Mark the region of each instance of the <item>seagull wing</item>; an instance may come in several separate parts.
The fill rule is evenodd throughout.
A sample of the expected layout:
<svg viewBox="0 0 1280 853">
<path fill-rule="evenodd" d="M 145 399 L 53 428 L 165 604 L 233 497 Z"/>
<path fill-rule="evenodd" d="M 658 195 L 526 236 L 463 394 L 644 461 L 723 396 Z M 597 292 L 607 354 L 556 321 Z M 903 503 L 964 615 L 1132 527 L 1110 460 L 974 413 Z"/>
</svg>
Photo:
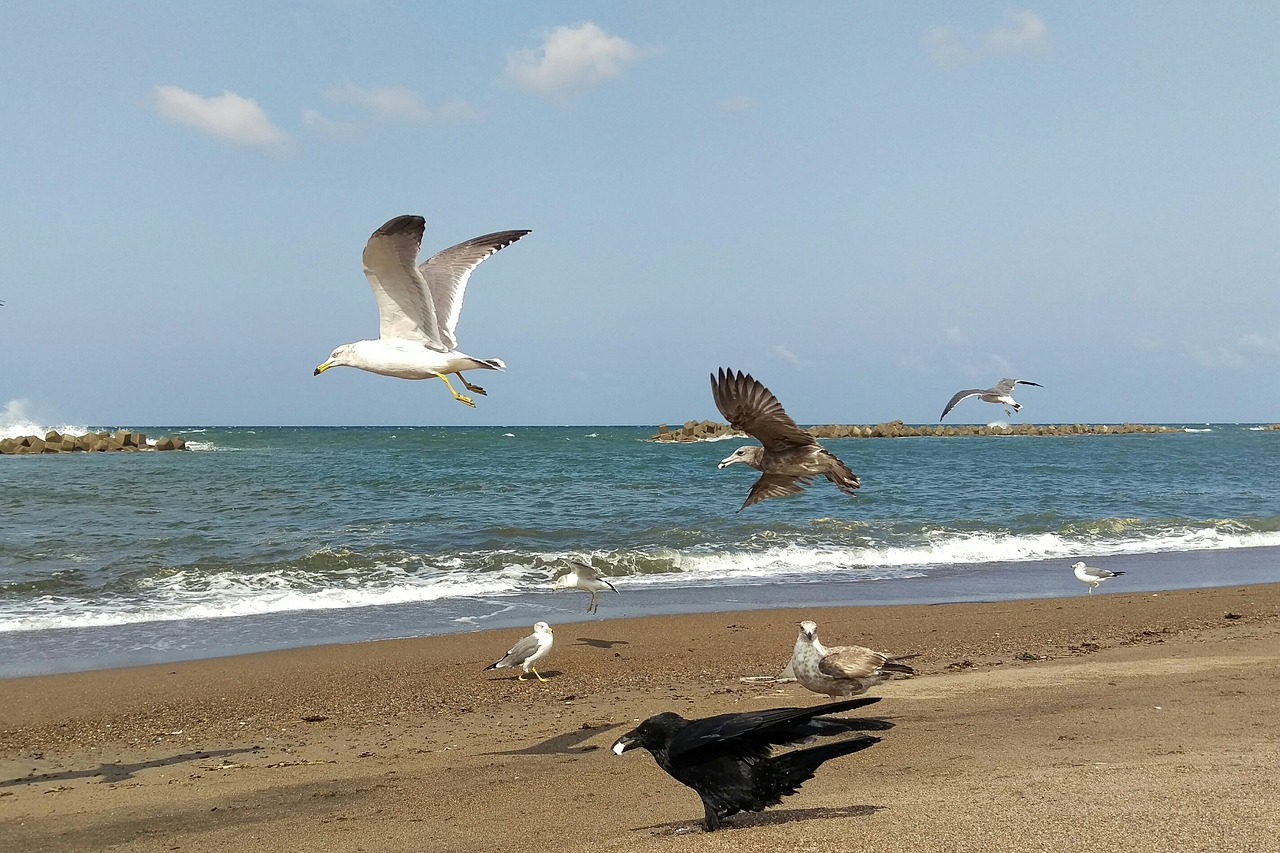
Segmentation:
<svg viewBox="0 0 1280 853">
<path fill-rule="evenodd" d="M 760 382 L 747 374 L 721 368 L 717 375 L 711 375 L 713 398 L 718 409 L 732 426 L 753 436 L 768 450 L 774 451 L 796 446 L 814 446 L 819 444 L 812 435 L 800 428 L 787 414 L 775 396 Z"/>
<path fill-rule="evenodd" d="M 420 216 L 404 215 L 388 221 L 370 237 L 363 254 L 363 267 L 374 293 L 380 317 L 379 337 L 419 341 L 434 349 L 445 351 L 438 332 L 436 311 L 425 281 L 416 266 L 417 259 L 426 221 Z"/>
<path fill-rule="evenodd" d="M 835 678 L 866 678 L 871 676 L 887 662 L 887 656 L 864 647 L 828 647 L 826 655 L 819 661 L 819 671 L 825 675 Z"/>
<path fill-rule="evenodd" d="M 987 393 L 986 389 L 965 389 L 957 392 L 946 405 L 939 419 L 941 421 L 958 403 L 967 398 Z"/>
<path fill-rule="evenodd" d="M 1115 572 L 1097 567 L 1086 566 L 1081 569 L 1081 573 L 1087 576 L 1099 579 L 1106 579 L 1115 576 Z"/>
<path fill-rule="evenodd" d="M 595 567 L 587 563 L 574 559 L 566 559 L 563 561 L 568 564 L 576 573 L 580 580 L 597 580 L 601 579 L 600 573 Z"/>
<path fill-rule="evenodd" d="M 793 496 L 802 493 L 807 486 L 811 484 L 812 479 L 807 477 L 797 477 L 771 473 L 762 475 L 753 485 L 746 500 L 739 511 L 749 506 L 767 499 Z"/>
<path fill-rule="evenodd" d="M 540 648 L 540 639 L 536 633 L 525 637 L 519 641 L 511 648 L 500 662 L 510 666 L 519 666 Z"/>
<path fill-rule="evenodd" d="M 1014 385 L 1020 384 L 1023 385 L 1029 385 L 1039 387 L 1044 387 L 1039 383 L 1027 380 L 1017 379 L 1019 380 L 1014 380 Z"/>
<path fill-rule="evenodd" d="M 425 282 L 437 315 L 440 342 L 451 351 L 457 348 L 455 330 L 461 310 L 466 285 L 472 272 L 482 261 L 528 234 L 530 230 L 511 230 L 480 236 L 440 251 L 421 264 L 418 270 Z"/>
</svg>

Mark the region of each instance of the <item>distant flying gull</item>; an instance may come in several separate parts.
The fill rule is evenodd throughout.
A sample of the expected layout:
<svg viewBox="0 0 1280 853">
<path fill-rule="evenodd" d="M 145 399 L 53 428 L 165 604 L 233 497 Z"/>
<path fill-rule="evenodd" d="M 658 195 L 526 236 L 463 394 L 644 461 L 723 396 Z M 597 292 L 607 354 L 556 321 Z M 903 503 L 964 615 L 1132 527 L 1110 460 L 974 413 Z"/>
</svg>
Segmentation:
<svg viewBox="0 0 1280 853">
<path fill-rule="evenodd" d="M 314 376 L 336 366 L 348 366 L 379 374 L 406 379 L 440 378 L 457 401 L 474 408 L 474 400 L 456 392 L 447 377 L 452 373 L 472 393 L 487 395 L 483 388 L 469 383 L 460 371 L 473 369 L 504 370 L 506 365 L 499 359 L 478 359 L 457 350 L 455 331 L 461 310 L 465 288 L 472 271 L 485 259 L 531 232 L 527 230 L 512 230 L 481 236 L 443 250 L 415 267 L 426 223 L 422 216 L 404 215 L 390 220 L 371 235 L 363 254 L 363 270 L 372 287 L 380 316 L 379 339 L 360 341 L 338 347 L 325 362 L 315 368 Z"/>
<path fill-rule="evenodd" d="M 705 830 L 716 831 L 723 819 L 739 812 L 762 810 L 797 792 L 824 761 L 873 746 L 880 737 L 860 736 L 771 756 L 773 746 L 790 745 L 812 738 L 866 730 L 882 731 L 894 726 L 891 721 L 873 718 L 849 719 L 821 716 L 877 703 L 878 698 L 863 698 L 805 708 L 784 708 L 722 715 L 690 721 L 671 711 L 651 717 L 616 741 L 612 750 L 619 755 L 638 746 L 647 749 L 664 772 L 697 792 L 704 806 Z"/>
<path fill-rule="evenodd" d="M 822 448 L 812 435 L 799 427 L 786 413 L 776 397 L 761 383 L 749 375 L 722 368 L 710 379 L 716 407 L 733 427 L 749 434 L 761 442 L 761 446 L 743 446 L 719 463 L 718 468 L 723 469 L 736 463 L 745 464 L 762 472 L 739 511 L 762 500 L 796 495 L 802 492 L 815 476 L 824 476 L 846 494 L 853 495 L 860 485 L 859 478 L 839 459 Z"/>
<path fill-rule="evenodd" d="M 598 570 L 586 563 L 571 558 L 564 561 L 571 567 L 569 572 L 556 578 L 553 584 L 553 591 L 563 588 L 579 589 L 588 592 L 591 596 L 586 612 L 591 613 L 597 612 L 599 604 L 599 593 L 606 589 L 617 591 L 613 585 L 602 577 Z"/>
<path fill-rule="evenodd" d="M 553 643 L 553 629 L 545 622 L 539 621 L 533 627 L 534 633 L 522 639 L 509 649 L 504 657 L 487 667 L 483 671 L 512 667 L 519 667 L 524 671 L 516 677 L 521 681 L 527 680 L 523 676 L 531 671 L 540 682 L 548 681 L 538 673 L 534 664 L 541 659 L 551 650 Z"/>
<path fill-rule="evenodd" d="M 811 691 L 833 697 L 857 695 L 890 678 L 892 673 L 915 674 L 910 666 L 899 662 L 915 655 L 892 657 L 865 647 L 855 646 L 826 648 L 818 639 L 816 622 L 805 621 L 800 624 L 800 631 L 793 650 L 792 666 L 795 677 L 800 684 Z"/>
<path fill-rule="evenodd" d="M 1072 565 L 1075 576 L 1081 581 L 1089 585 L 1089 595 L 1105 580 L 1125 574 L 1125 571 L 1112 571 L 1096 567 L 1087 566 L 1085 562 L 1077 562 Z"/>
<path fill-rule="evenodd" d="M 1010 396 L 1016 384 L 1029 385 L 1039 387 L 1043 387 L 1038 383 L 1027 380 L 1004 378 L 991 389 L 970 389 L 958 391 L 947 404 L 940 417 L 940 421 L 961 401 L 970 397 L 977 396 L 984 402 L 999 404 L 1003 406 L 1006 415 L 1011 415 L 1010 406 L 1016 413 L 1023 407 Z"/>
</svg>

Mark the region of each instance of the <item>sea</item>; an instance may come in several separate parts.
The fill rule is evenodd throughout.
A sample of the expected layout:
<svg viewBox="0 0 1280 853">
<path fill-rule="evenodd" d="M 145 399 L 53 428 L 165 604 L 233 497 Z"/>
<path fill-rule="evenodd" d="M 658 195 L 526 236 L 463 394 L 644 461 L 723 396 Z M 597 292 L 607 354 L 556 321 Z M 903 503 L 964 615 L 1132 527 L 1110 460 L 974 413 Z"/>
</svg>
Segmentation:
<svg viewBox="0 0 1280 853">
<path fill-rule="evenodd" d="M 9 677 L 187 660 L 275 649 L 502 628 L 516 637 L 538 619 L 557 624 L 604 618 L 765 608 L 1015 600 L 1087 594 L 1069 568 L 1077 559 L 1124 573 L 1096 594 L 1133 593 L 1280 581 L 1280 433 L 1256 424 L 1177 424 L 1175 433 L 1110 436 L 848 439 L 823 442 L 862 478 L 857 498 L 818 480 L 804 495 L 739 509 L 756 474 L 742 466 L 716 467 L 743 439 L 686 444 L 654 443 L 652 426 L 484 427 L 310 427 L 126 425 L 151 436 L 183 435 L 190 452 L 0 456 L 0 676 Z M 550 588 L 568 556 L 589 560 L 614 584 L 595 615 L 586 614 L 587 594 Z"/>
</svg>

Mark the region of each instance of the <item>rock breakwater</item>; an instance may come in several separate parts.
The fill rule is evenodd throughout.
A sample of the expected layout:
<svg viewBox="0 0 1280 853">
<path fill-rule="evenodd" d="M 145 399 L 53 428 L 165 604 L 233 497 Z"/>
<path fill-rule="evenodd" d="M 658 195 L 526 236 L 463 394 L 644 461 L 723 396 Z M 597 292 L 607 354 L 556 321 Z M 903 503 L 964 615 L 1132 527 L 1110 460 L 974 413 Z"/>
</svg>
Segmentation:
<svg viewBox="0 0 1280 853">
<path fill-rule="evenodd" d="M 114 432 L 92 432 L 81 435 L 65 435 L 55 431 L 48 431 L 43 438 L 35 435 L 7 438 L 0 441 L 0 455 L 23 455 L 86 452 L 124 452 L 186 450 L 186 441 L 180 436 L 166 437 L 150 443 L 145 434 L 121 430 Z"/>
<path fill-rule="evenodd" d="M 972 425 L 906 425 L 900 420 L 873 425 L 831 425 L 806 427 L 818 439 L 855 438 L 950 437 L 975 436 L 1040 436 L 1117 435 L 1182 432 L 1179 428 L 1156 425 L 1132 424 L 1016 424 L 1004 426 Z M 659 442 L 690 442 L 714 440 L 736 436 L 750 438 L 725 424 L 712 421 L 690 421 L 674 429 L 665 424 L 659 426 L 658 433 L 650 439 Z"/>
</svg>

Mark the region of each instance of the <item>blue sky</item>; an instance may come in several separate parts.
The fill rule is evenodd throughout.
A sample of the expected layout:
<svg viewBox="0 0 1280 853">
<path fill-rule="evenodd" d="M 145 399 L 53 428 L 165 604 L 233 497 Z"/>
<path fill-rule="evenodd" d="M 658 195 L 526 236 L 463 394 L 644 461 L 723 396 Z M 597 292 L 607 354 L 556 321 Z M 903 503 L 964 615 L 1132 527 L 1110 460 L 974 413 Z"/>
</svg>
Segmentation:
<svg viewBox="0 0 1280 853">
<path fill-rule="evenodd" d="M 952 392 L 1014 375 L 1044 384 L 1019 393 L 1026 422 L 1280 420 L 1280 21 L 1273 3 L 1002 4 L 528 3 L 519 4 L 330 2 L 307 5 L 218 3 L 5 4 L 0 15 L 0 406 L 15 403 L 45 422 L 123 424 L 652 424 L 715 417 L 706 375 L 720 365 L 754 372 L 800 422 L 934 421 Z M 530 227 L 532 234 L 484 263 L 472 278 L 458 331 L 462 350 L 507 361 L 508 372 L 476 377 L 491 392 L 474 411 L 453 402 L 439 382 L 405 382 L 342 368 L 311 376 L 335 345 L 377 335 L 376 309 L 359 263 L 365 239 L 384 221 L 405 212 L 426 216 L 425 254 L 489 231 Z M 969 400 L 947 420 L 987 422 L 1000 410 Z"/>
</svg>

